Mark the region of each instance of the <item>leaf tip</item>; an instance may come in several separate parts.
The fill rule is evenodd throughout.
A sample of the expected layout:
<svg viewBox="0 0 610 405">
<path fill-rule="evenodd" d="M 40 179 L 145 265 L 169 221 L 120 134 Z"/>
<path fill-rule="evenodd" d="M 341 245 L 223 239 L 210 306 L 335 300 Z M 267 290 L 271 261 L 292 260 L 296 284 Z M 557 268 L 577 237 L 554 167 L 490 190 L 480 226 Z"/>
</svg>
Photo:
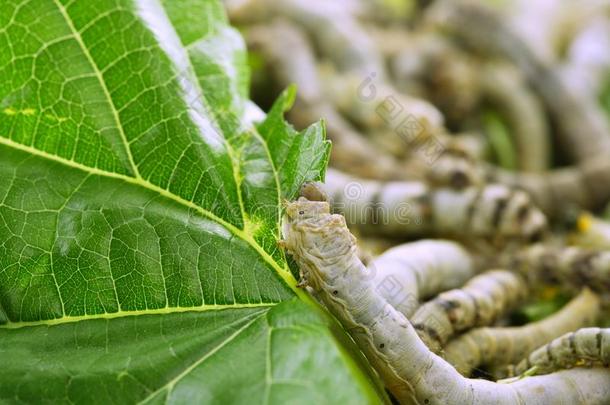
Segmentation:
<svg viewBox="0 0 610 405">
<path fill-rule="evenodd" d="M 282 93 L 280 97 L 282 101 L 284 111 L 287 111 L 291 109 L 294 104 L 296 97 L 297 92 L 297 88 L 296 84 L 290 84 Z"/>
</svg>

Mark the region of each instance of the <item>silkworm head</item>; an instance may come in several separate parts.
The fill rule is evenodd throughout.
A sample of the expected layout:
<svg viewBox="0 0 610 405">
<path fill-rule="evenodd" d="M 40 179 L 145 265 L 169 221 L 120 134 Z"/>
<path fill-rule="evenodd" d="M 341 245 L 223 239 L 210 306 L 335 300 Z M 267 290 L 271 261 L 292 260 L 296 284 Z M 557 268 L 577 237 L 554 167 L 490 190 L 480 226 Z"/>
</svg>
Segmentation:
<svg viewBox="0 0 610 405">
<path fill-rule="evenodd" d="M 310 201 L 320 201 L 318 202 L 328 201 L 328 196 L 324 189 L 322 184 L 317 182 L 305 182 L 301 187 L 300 191 L 300 195 Z"/>
<path fill-rule="evenodd" d="M 301 196 L 298 200 L 287 204 L 286 209 L 286 215 L 290 221 L 305 220 L 319 217 L 330 213 L 330 208 L 327 202 L 310 201 Z"/>
</svg>

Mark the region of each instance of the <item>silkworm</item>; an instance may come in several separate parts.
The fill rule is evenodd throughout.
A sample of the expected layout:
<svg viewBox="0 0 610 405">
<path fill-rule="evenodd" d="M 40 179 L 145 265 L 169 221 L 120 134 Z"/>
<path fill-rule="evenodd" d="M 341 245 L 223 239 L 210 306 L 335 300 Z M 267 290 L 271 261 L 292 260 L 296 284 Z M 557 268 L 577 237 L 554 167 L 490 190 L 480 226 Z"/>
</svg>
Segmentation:
<svg viewBox="0 0 610 405">
<path fill-rule="evenodd" d="M 477 268 L 476 260 L 469 252 L 456 242 L 441 240 L 423 240 L 405 244 L 390 249 L 370 262 L 367 267 L 373 276 L 373 283 L 378 291 L 392 306 L 409 318 L 417 307 L 420 300 L 434 295 L 440 292 L 461 286 L 474 275 L 475 268 Z"/>
<path fill-rule="evenodd" d="M 606 155 L 597 156 L 593 155 L 580 164 L 564 168 L 551 170 L 546 173 L 516 173 L 490 167 L 486 169 L 488 180 L 526 191 L 547 216 L 556 217 L 564 213 L 565 209 L 573 206 L 593 210 L 600 208 L 610 199 L 610 161 Z"/>
<path fill-rule="evenodd" d="M 602 293 L 610 291 L 610 251 L 572 247 L 558 246 L 547 244 L 537 244 L 526 248 L 515 254 L 500 260 L 500 262 L 509 268 L 513 268 L 534 282 L 556 283 L 567 287 L 586 286 L 594 291 Z"/>
<path fill-rule="evenodd" d="M 328 201 L 328 196 L 325 191 L 321 183 L 317 182 L 306 182 L 301 185 L 299 192 L 299 196 L 305 198 L 310 201 L 316 201 L 323 202 Z"/>
<path fill-rule="evenodd" d="M 463 51 L 455 46 L 446 38 L 433 32 L 417 33 L 408 33 L 399 36 L 401 48 L 394 50 L 389 62 L 390 70 L 399 89 L 422 96 L 429 100 L 442 111 L 450 127 L 460 127 L 463 123 L 464 117 L 474 112 L 480 100 L 480 69 L 477 63 Z"/>
<path fill-rule="evenodd" d="M 527 378 L 510 384 L 499 384 L 488 381 L 464 378 L 447 362 L 430 351 L 421 340 L 405 316 L 396 310 L 376 291 L 366 268 L 356 255 L 356 240 L 347 228 L 345 220 L 342 216 L 329 213 L 330 209 L 328 203 L 314 202 L 301 198 L 287 206 L 284 227 L 284 245 L 292 255 L 302 271 L 305 282 L 316 291 L 321 300 L 352 336 L 398 401 L 404 404 L 510 404 L 605 404 L 610 398 L 610 371 L 603 369 L 561 371 L 550 375 Z"/>
<path fill-rule="evenodd" d="M 287 18 L 307 32 L 312 39 L 320 54 L 332 61 L 338 74 L 331 74 L 323 89 L 327 89 L 326 99 L 331 100 L 345 115 L 369 128 L 385 128 L 392 132 L 398 123 L 394 122 L 388 125 L 388 119 L 380 117 L 378 105 L 387 97 L 394 97 L 398 108 L 404 109 L 416 119 L 425 131 L 432 132 L 443 125 L 443 117 L 434 106 L 425 101 L 402 94 L 395 89 L 387 79 L 382 55 L 376 48 L 372 39 L 353 15 L 342 8 L 335 6 L 324 0 L 285 0 L 280 3 L 269 0 L 259 0 L 275 14 Z M 377 82 L 367 84 L 365 78 L 374 77 Z"/>
<path fill-rule="evenodd" d="M 493 62 L 482 65 L 474 61 L 473 57 L 466 54 L 450 44 L 449 41 L 431 33 L 408 40 L 401 51 L 392 57 L 391 64 L 393 74 L 402 88 L 417 88 L 444 113 L 447 120 L 454 127 L 463 125 L 464 117 L 470 114 L 477 114 L 476 108 L 483 103 L 490 103 L 499 111 L 509 124 L 519 153 L 519 168 L 525 171 L 540 171 L 549 167 L 550 150 L 550 138 L 544 107 L 528 87 L 521 73 L 506 63 Z"/>
<path fill-rule="evenodd" d="M 484 100 L 493 105 L 506 120 L 517 150 L 518 162 L 518 169 L 527 172 L 540 172 L 547 169 L 550 165 L 550 134 L 546 119 L 546 113 L 543 106 L 538 99 L 528 88 L 519 71 L 506 64 L 489 64 L 482 69 L 480 76 L 482 96 Z"/>
<path fill-rule="evenodd" d="M 488 327 L 473 329 L 449 342 L 444 349 L 443 357 L 450 363 L 463 375 L 468 376 L 474 368 L 484 365 L 500 366 L 517 363 L 533 350 L 547 342 L 568 332 L 584 327 L 593 325 L 600 312 L 600 300 L 598 296 L 586 289 L 556 313 L 540 321 L 517 327 Z"/>
<path fill-rule="evenodd" d="M 586 20 L 586 24 L 573 40 L 567 52 L 567 62 L 562 68 L 562 74 L 572 89 L 580 92 L 594 99 L 598 97 L 601 92 L 610 73 L 610 57 L 607 50 L 610 49 L 610 22 L 605 14 L 597 14 Z"/>
<path fill-rule="evenodd" d="M 449 188 L 432 188 L 421 182 L 392 182 L 384 183 L 353 178 L 330 168 L 327 173 L 325 186 L 334 210 L 345 215 L 349 224 L 356 226 L 366 232 L 400 236 L 449 235 L 464 239 L 482 238 L 535 239 L 542 236 L 546 228 L 546 220 L 543 214 L 534 207 L 526 194 L 500 185 L 488 185 L 457 190 Z"/>
<path fill-rule="evenodd" d="M 290 120 L 300 127 L 305 127 L 324 117 L 329 138 L 333 141 L 334 147 L 331 156 L 331 162 L 334 166 L 347 169 L 364 176 L 386 179 L 397 178 L 402 166 L 389 155 L 383 153 L 366 137 L 358 133 L 336 110 L 323 96 L 314 52 L 303 32 L 297 28 L 281 21 L 264 25 L 250 27 L 246 33 L 246 39 L 250 50 L 258 52 L 262 54 L 280 88 L 284 88 L 293 83 L 297 84 L 296 106 L 289 114 Z"/>
<path fill-rule="evenodd" d="M 400 162 L 391 155 L 385 152 L 368 137 L 355 130 L 352 125 L 348 122 L 330 104 L 319 104 L 312 107 L 300 109 L 289 116 L 296 124 L 309 125 L 324 116 L 328 135 L 334 144 L 330 159 L 333 166 L 370 178 L 387 180 L 408 178 L 409 174 L 415 171 L 410 171 L 407 164 Z"/>
<path fill-rule="evenodd" d="M 426 19 L 431 23 L 458 38 L 466 45 L 485 54 L 499 55 L 515 63 L 524 74 L 546 106 L 559 127 L 559 134 L 566 153 L 576 161 L 585 161 L 593 156 L 600 155 L 607 156 L 610 152 L 610 126 L 603 111 L 595 101 L 571 90 L 561 74 L 538 56 L 521 38 L 498 13 L 482 4 L 466 1 L 436 1 L 427 12 Z"/>
<path fill-rule="evenodd" d="M 590 328 L 583 328 L 576 331 L 568 333 L 535 350 L 525 359 L 515 367 L 515 374 L 522 374 L 529 370 L 531 374 L 547 374 L 557 370 L 579 366 L 602 365 L 606 367 L 610 364 L 610 328 L 600 328 L 592 327 Z"/>
<path fill-rule="evenodd" d="M 452 290 L 442 293 L 432 300 L 422 305 L 411 318 L 413 326 L 424 343 L 435 353 L 440 353 L 444 345 L 457 333 L 475 327 L 490 325 L 497 319 L 524 301 L 527 296 L 528 287 L 523 278 L 516 274 L 503 270 L 492 270 L 472 278 L 463 288 Z"/>
<path fill-rule="evenodd" d="M 578 217 L 575 232 L 571 235 L 570 239 L 573 244 L 579 246 L 586 248 L 599 249 L 610 249 L 610 222 L 594 216 L 588 213 L 583 213 Z"/>
<path fill-rule="evenodd" d="M 346 7 L 346 1 L 304 0 L 284 0 L 280 2 L 272 0 L 247 0 L 238 2 L 231 2 L 228 8 L 230 17 L 234 21 L 242 23 L 265 23 L 276 17 L 287 19 L 304 30 L 313 41 L 319 53 L 333 62 L 343 72 L 352 71 L 364 76 L 374 72 L 383 74 L 384 64 L 380 54 L 376 50 L 373 42 L 354 16 L 357 11 L 352 7 Z"/>
<path fill-rule="evenodd" d="M 384 132 L 393 135 L 392 139 L 396 139 L 396 144 L 402 145 L 402 149 L 407 151 L 409 144 L 415 144 L 420 137 L 424 138 L 439 134 L 444 122 L 443 115 L 430 103 L 422 99 L 404 94 L 396 89 L 378 73 L 372 72 L 363 79 L 361 75 L 340 74 L 329 74 L 325 82 L 326 96 L 337 108 L 341 112 L 351 120 L 368 131 Z M 412 127 L 401 136 L 398 128 L 405 119 L 411 120 Z"/>
<path fill-rule="evenodd" d="M 460 142 L 447 145 L 444 151 L 433 164 L 426 169 L 426 180 L 431 186 L 438 187 L 448 187 L 457 190 L 461 190 L 467 187 L 474 186 L 480 186 L 484 183 L 485 175 L 479 162 L 470 151 L 466 150 L 463 146 L 466 140 L 465 137 L 461 137 Z"/>
</svg>

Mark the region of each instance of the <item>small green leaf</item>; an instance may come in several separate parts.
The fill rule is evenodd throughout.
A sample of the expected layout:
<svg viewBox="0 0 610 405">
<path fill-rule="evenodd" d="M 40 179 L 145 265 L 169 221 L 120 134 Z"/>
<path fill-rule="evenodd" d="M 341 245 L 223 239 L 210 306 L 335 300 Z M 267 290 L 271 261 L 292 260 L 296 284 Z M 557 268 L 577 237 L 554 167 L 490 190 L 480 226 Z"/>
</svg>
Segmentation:
<svg viewBox="0 0 610 405">
<path fill-rule="evenodd" d="M 489 111 L 483 115 L 483 122 L 486 134 L 493 153 L 500 167 L 511 170 L 516 170 L 517 165 L 516 161 L 517 159 L 514 146 L 510 137 L 509 130 L 506 125 L 498 114 L 492 111 Z"/>
<path fill-rule="evenodd" d="M 331 146 L 329 142 L 325 140 L 325 127 L 323 122 L 317 123 L 299 133 L 288 123 L 284 119 L 283 114 L 293 106 L 296 93 L 296 87 L 292 86 L 283 92 L 273 106 L 266 119 L 262 124 L 258 126 L 260 132 L 267 143 L 272 155 L 274 166 L 278 168 L 280 185 L 283 198 L 290 200 L 294 199 L 300 187 L 305 181 L 318 180 L 324 180 L 324 170 L 328 162 Z"/>
</svg>

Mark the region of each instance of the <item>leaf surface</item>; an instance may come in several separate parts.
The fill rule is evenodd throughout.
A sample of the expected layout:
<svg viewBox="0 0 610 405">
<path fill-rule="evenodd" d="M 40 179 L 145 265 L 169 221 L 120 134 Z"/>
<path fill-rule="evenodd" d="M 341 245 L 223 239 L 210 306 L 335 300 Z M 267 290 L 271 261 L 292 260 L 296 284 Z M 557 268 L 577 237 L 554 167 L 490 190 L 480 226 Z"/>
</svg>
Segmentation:
<svg viewBox="0 0 610 405">
<path fill-rule="evenodd" d="M 282 199 L 294 197 L 302 181 L 322 179 L 330 150 L 320 123 L 298 133 L 282 117 L 294 97 L 294 88 L 283 94 L 267 117 L 248 98 L 248 74 L 243 40 L 227 22 L 222 8 L 216 0 L 102 0 L 98 1 L 26 0 L 4 2 L 0 10 L 0 360 L 0 399 L 9 402 L 184 403 L 271 402 L 375 402 L 383 398 L 328 325 L 329 321 L 297 287 L 283 252 L 277 247 Z"/>
</svg>

